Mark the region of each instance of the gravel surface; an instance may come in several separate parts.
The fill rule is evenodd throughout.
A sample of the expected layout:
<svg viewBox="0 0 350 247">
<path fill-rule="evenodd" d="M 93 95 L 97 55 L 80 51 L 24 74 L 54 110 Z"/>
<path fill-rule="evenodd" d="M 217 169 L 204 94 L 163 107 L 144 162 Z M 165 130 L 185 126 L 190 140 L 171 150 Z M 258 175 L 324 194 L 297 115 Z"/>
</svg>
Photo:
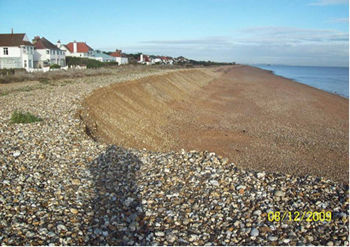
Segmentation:
<svg viewBox="0 0 350 247">
<path fill-rule="evenodd" d="M 271 244 L 290 245 L 303 244 L 348 245 L 348 187 L 336 182 L 315 177 L 302 177 L 242 170 L 218 155 L 207 152 L 184 152 L 156 153 L 143 150 L 126 149 L 94 142 L 85 133 L 83 124 L 76 115 L 83 97 L 94 89 L 114 82 L 147 76 L 150 72 L 122 77 L 106 77 L 80 78 L 70 83 L 59 81 L 28 91 L 18 91 L 0 97 L 0 245 L 123 245 L 149 244 L 184 245 L 204 245 Z M 269 222 L 266 214 L 271 211 L 320 211 L 331 210 L 334 216 L 331 222 Z M 42 122 L 27 124 L 9 124 L 9 118 L 15 109 L 27 111 L 42 118 Z M 165 70 L 152 73 L 166 73 Z"/>
</svg>

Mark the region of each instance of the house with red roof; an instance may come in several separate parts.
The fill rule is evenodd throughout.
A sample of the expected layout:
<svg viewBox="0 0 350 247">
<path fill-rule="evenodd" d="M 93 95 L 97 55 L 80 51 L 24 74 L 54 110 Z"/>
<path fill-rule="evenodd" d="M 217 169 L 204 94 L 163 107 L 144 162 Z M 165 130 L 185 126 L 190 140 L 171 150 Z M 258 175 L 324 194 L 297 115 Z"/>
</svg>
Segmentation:
<svg viewBox="0 0 350 247">
<path fill-rule="evenodd" d="M 56 64 L 61 66 L 62 67 L 66 66 L 66 62 L 65 51 L 62 50 L 45 38 L 43 37 L 36 36 L 32 41 L 34 45 L 35 49 L 34 56 L 34 67 L 37 68 L 49 67 L 51 65 Z"/>
<path fill-rule="evenodd" d="M 74 41 L 67 44 L 60 49 L 66 49 L 66 56 L 80 57 L 84 57 L 89 58 L 87 57 L 93 56 L 94 50 L 84 42 L 78 42 Z"/>
<path fill-rule="evenodd" d="M 122 54 L 122 50 L 120 50 L 116 49 L 116 51 L 111 53 L 110 56 L 114 57 L 116 62 L 119 64 L 117 65 L 128 64 L 128 58 Z"/>
<path fill-rule="evenodd" d="M 150 60 L 149 56 L 142 54 L 140 54 L 140 56 L 138 60 L 138 63 L 149 65 L 151 64 L 151 60 Z"/>
<path fill-rule="evenodd" d="M 23 68 L 27 70 L 33 68 L 33 64 L 34 48 L 33 44 L 30 41 L 25 33 L 14 33 L 12 32 L 8 34 L 0 34 L 0 69 L 7 68 Z"/>
</svg>

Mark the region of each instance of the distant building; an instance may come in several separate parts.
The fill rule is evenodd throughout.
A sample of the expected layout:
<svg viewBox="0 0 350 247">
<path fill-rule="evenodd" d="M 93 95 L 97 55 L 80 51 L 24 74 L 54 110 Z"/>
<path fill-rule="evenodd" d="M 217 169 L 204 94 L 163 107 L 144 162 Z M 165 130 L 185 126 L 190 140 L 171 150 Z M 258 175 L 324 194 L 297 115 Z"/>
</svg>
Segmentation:
<svg viewBox="0 0 350 247">
<path fill-rule="evenodd" d="M 67 49 L 66 52 L 66 56 L 79 57 L 83 57 L 87 58 L 93 56 L 94 50 L 84 42 L 79 42 L 73 41 L 75 42 L 71 42 L 64 46 L 63 49 Z"/>
<path fill-rule="evenodd" d="M 27 70 L 33 68 L 34 60 L 34 46 L 29 40 L 25 33 L 21 33 L 15 34 L 14 32 L 9 34 L 0 34 L 0 69 L 7 68 L 23 68 Z"/>
<path fill-rule="evenodd" d="M 142 54 L 140 54 L 140 56 L 138 60 L 138 63 L 149 65 L 151 64 L 151 60 L 150 60 L 149 56 Z"/>
<path fill-rule="evenodd" d="M 36 36 L 33 40 L 34 48 L 35 46 L 34 57 L 34 67 L 36 68 L 40 68 L 47 67 L 51 65 L 56 64 L 60 65 L 62 67 L 66 66 L 65 51 L 62 50 L 43 37 Z"/>
<path fill-rule="evenodd" d="M 93 51 L 91 55 L 88 58 L 97 60 L 101 62 L 115 62 L 115 58 L 112 56 L 108 55 L 104 53 L 99 50 L 94 50 L 96 51 Z"/>
<path fill-rule="evenodd" d="M 126 57 L 122 54 L 122 50 L 118 50 L 118 48 L 116 51 L 110 54 L 110 56 L 114 57 L 116 62 L 118 63 L 118 65 L 128 64 L 128 58 Z"/>
</svg>

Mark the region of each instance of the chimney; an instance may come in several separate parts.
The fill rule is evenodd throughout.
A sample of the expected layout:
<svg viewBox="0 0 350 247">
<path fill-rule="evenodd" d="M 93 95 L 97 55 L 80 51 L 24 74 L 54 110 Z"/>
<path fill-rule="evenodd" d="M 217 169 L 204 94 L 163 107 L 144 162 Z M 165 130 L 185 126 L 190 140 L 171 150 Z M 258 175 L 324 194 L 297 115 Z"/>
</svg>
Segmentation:
<svg viewBox="0 0 350 247">
<path fill-rule="evenodd" d="M 75 40 L 73 43 L 73 53 L 77 53 L 77 43 Z"/>
<path fill-rule="evenodd" d="M 40 36 L 35 36 L 33 40 L 32 41 L 33 44 L 37 43 L 38 40 L 40 40 Z"/>
<path fill-rule="evenodd" d="M 11 28 L 11 34 L 13 34 L 13 28 Z"/>
<path fill-rule="evenodd" d="M 59 39 L 56 43 L 56 45 L 59 49 L 61 47 L 61 43 Z"/>
</svg>

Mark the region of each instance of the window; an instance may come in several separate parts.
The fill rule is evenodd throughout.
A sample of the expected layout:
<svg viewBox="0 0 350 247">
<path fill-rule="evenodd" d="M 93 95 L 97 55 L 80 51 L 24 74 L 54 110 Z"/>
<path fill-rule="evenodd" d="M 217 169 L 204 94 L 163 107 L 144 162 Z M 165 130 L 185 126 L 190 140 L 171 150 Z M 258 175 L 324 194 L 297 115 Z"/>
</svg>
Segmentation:
<svg viewBox="0 0 350 247">
<path fill-rule="evenodd" d="M 24 67 L 27 67 L 27 60 L 24 60 Z"/>
<path fill-rule="evenodd" d="M 29 67 L 32 68 L 33 67 L 32 64 L 32 60 L 29 60 Z"/>
<path fill-rule="evenodd" d="M 49 54 L 51 52 L 48 50 L 46 50 L 46 54 Z"/>
<path fill-rule="evenodd" d="M 8 48 L 3 48 L 3 55 L 8 55 Z"/>
<path fill-rule="evenodd" d="M 23 53 L 26 53 L 26 47 L 23 47 Z"/>
</svg>

